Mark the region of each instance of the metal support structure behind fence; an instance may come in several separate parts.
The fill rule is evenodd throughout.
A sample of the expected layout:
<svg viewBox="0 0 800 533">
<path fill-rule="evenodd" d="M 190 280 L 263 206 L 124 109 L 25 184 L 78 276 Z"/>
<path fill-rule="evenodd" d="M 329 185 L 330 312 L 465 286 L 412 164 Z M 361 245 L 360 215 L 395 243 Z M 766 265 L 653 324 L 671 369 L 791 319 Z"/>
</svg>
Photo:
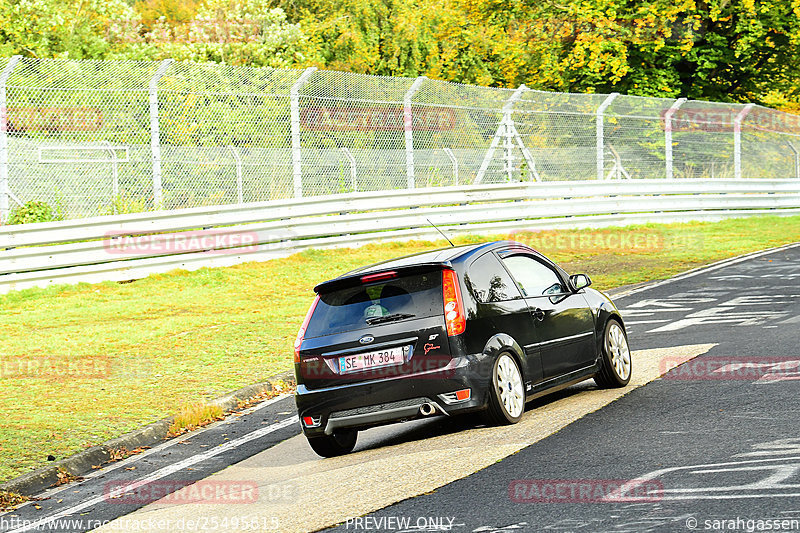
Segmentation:
<svg viewBox="0 0 800 533">
<path fill-rule="evenodd" d="M 502 114 L 500 122 L 482 162 L 474 182 L 476 184 L 482 183 L 497 148 L 502 139 L 504 143 L 504 156 L 503 158 L 504 164 L 503 170 L 508 177 L 509 168 L 512 163 L 512 156 L 511 151 L 512 147 L 511 138 L 513 134 L 513 120 L 512 116 L 514 104 L 521 98 L 523 93 L 529 89 L 523 84 L 513 92 L 511 96 L 506 100 L 502 109 Z"/>
<path fill-rule="evenodd" d="M 238 149 L 232 145 L 228 147 L 235 161 L 236 167 L 237 198 L 237 202 L 240 204 L 244 203 L 243 196 L 243 183 L 242 160 L 239 154 Z"/>
<path fill-rule="evenodd" d="M 800 154 L 794 144 L 791 140 L 786 140 L 786 143 L 789 147 L 794 157 L 794 170 L 795 168 L 794 176 L 796 179 L 800 179 Z"/>
<path fill-rule="evenodd" d="M 350 185 L 353 192 L 358 192 L 357 173 L 357 167 L 355 159 L 352 154 L 350 150 L 346 147 L 342 147 L 341 150 L 343 152 L 349 163 L 350 169 Z"/>
</svg>

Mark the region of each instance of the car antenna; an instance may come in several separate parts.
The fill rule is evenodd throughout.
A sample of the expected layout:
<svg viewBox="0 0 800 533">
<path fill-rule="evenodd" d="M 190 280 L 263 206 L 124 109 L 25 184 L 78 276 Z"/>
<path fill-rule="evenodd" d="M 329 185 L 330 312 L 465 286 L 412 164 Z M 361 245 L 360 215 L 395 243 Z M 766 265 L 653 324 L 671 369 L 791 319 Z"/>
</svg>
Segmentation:
<svg viewBox="0 0 800 533">
<path fill-rule="evenodd" d="M 436 229 L 447 241 L 452 247 L 456 247 L 455 246 L 449 238 L 443 233 L 441 229 L 440 229 L 428 218 L 426 218 L 426 219 L 430 225 Z"/>
</svg>

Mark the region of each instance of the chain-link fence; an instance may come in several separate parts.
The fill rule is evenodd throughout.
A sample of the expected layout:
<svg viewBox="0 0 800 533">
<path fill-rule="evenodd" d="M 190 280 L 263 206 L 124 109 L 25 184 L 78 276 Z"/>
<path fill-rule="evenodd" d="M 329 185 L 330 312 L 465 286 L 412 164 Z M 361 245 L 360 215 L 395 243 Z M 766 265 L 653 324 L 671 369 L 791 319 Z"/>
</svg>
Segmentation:
<svg viewBox="0 0 800 533">
<path fill-rule="evenodd" d="M 371 76 L 333 71 L 268 69 L 170 62 L 41 60 L 16 57 L 0 59 L 0 215 L 5 221 L 13 208 L 31 200 L 44 201 L 68 218 L 127 212 L 249 202 L 357 191 L 520 181 L 668 178 L 800 178 L 800 117 L 758 106 L 599 94 L 571 94 L 471 86 L 433 80 Z"/>
</svg>

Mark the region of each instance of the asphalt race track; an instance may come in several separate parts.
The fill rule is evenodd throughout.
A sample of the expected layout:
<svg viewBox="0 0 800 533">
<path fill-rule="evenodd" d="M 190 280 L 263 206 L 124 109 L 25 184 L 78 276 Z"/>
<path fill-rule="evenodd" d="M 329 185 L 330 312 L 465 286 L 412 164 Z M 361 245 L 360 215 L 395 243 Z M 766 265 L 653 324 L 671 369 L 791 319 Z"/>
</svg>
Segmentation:
<svg viewBox="0 0 800 533">
<path fill-rule="evenodd" d="M 627 389 L 600 392 L 590 381 L 534 402 L 518 425 L 502 428 L 483 428 L 468 420 L 437 419 L 368 430 L 361 435 L 355 452 L 347 457 L 323 460 L 315 456 L 299 433 L 291 398 L 280 398 L 254 407 L 243 414 L 93 473 L 81 482 L 58 488 L 11 513 L 0 515 L 0 531 L 87 531 L 103 525 L 101 531 L 306 531 L 338 524 L 341 531 L 577 531 L 581 532 L 666 531 L 800 531 L 800 426 L 797 387 L 800 376 L 800 246 L 792 246 L 723 263 L 615 297 L 625 319 L 634 353 L 634 379 Z M 163 500 L 153 501 L 184 486 Z"/>
<path fill-rule="evenodd" d="M 718 345 L 695 360 L 497 464 L 430 494 L 411 499 L 375 513 L 370 518 L 408 517 L 414 526 L 444 518 L 452 520 L 454 531 L 558 531 L 562 532 L 725 531 L 758 531 L 760 519 L 765 530 L 800 530 L 800 406 L 798 391 L 800 376 L 800 248 L 795 246 L 616 299 L 628 324 L 631 345 L 640 348 L 712 342 Z M 630 495 L 647 501 L 572 502 L 574 481 L 586 480 L 592 489 L 605 489 L 604 480 L 650 480 L 651 491 Z M 531 503 L 547 480 L 565 480 L 558 503 Z"/>
</svg>

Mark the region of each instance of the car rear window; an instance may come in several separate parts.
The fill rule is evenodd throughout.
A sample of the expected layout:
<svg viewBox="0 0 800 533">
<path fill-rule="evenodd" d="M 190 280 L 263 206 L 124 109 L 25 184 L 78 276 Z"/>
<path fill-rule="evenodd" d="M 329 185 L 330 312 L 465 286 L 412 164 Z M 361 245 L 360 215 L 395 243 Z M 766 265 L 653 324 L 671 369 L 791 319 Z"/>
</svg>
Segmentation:
<svg viewBox="0 0 800 533">
<path fill-rule="evenodd" d="M 391 321 L 434 316 L 443 312 L 442 288 L 441 290 L 442 276 L 441 271 L 397 277 L 376 283 L 355 286 L 320 294 L 320 299 L 311 318 L 306 333 L 307 338 L 354 330 L 376 325 L 376 319 L 391 317 L 385 320 Z"/>
</svg>

